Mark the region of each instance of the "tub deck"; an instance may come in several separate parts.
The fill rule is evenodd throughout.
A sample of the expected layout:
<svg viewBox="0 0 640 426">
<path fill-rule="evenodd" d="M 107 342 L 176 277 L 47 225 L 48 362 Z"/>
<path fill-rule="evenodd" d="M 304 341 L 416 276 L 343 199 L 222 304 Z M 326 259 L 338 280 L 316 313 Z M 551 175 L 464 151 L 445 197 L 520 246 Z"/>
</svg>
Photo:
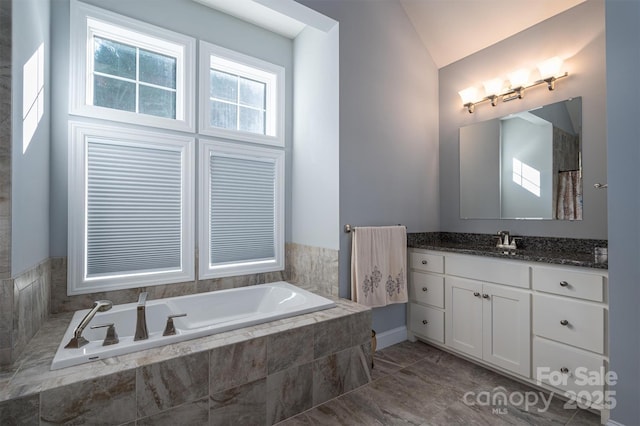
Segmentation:
<svg viewBox="0 0 640 426">
<path fill-rule="evenodd" d="M 115 305 L 108 311 L 96 314 L 89 325 L 106 324 L 114 324 L 120 342 L 113 345 L 103 346 L 106 329 L 93 329 L 87 326 L 82 335 L 89 343 L 78 349 L 68 349 L 64 347 L 72 338 L 75 328 L 90 310 L 76 311 L 59 345 L 51 366 L 52 370 L 69 367 L 112 357 L 237 329 L 335 307 L 334 301 L 282 281 L 273 283 L 147 301 L 145 310 L 148 330 L 148 339 L 134 341 L 137 311 L 137 303 Z M 168 316 L 176 314 L 187 314 L 174 320 L 176 335 L 162 336 Z"/>
<path fill-rule="evenodd" d="M 70 417 L 79 424 L 90 423 L 91 416 L 112 416 L 114 425 L 142 419 L 154 419 L 154 415 L 170 416 L 175 412 L 176 420 L 184 417 L 178 410 L 189 405 L 189 412 L 209 416 L 235 416 L 240 412 L 217 406 L 215 399 L 220 392 L 235 392 L 241 398 L 247 386 L 260 386 L 250 392 L 260 400 L 255 408 L 258 418 L 266 419 L 266 424 L 271 424 L 296 414 L 369 382 L 371 313 L 370 309 L 347 300 L 326 296 L 337 304 L 333 308 L 234 330 L 53 371 L 50 368 L 53 357 L 71 318 L 71 313 L 52 316 L 31 341 L 23 356 L 12 365 L 0 370 L 0 425 L 8 418 L 23 419 L 32 416 L 50 421 Z M 175 394 L 190 400 L 159 402 L 148 396 L 149 390 L 166 387 L 166 399 Z M 105 392 L 105 388 L 115 390 L 108 401 L 96 402 L 96 392 Z M 300 393 L 287 396 L 287 390 L 293 386 L 301 387 Z M 165 380 L 166 370 L 175 372 L 171 380 Z M 287 398 L 303 398 L 282 405 Z M 69 412 L 80 406 L 82 412 Z M 194 389 L 201 389 L 202 395 L 195 393 Z"/>
</svg>

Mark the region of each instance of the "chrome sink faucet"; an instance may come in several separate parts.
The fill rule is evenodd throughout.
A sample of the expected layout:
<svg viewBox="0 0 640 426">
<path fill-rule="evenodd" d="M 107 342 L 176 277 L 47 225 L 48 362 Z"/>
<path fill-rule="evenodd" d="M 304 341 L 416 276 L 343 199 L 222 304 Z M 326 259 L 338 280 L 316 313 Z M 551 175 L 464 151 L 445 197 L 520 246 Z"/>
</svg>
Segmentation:
<svg viewBox="0 0 640 426">
<path fill-rule="evenodd" d="M 146 301 L 148 294 L 147 292 L 142 292 L 139 296 L 137 310 L 137 314 L 136 329 L 134 337 L 134 341 L 143 340 L 148 339 L 148 332 L 146 320 Z"/>
<path fill-rule="evenodd" d="M 65 347 L 66 349 L 79 348 L 89 343 L 82 335 L 83 331 L 98 312 L 104 312 L 110 310 L 114 304 L 108 300 L 99 300 L 94 302 L 92 309 L 86 314 L 74 331 L 73 337 Z"/>
<path fill-rule="evenodd" d="M 511 237 L 509 231 L 499 231 L 494 237 L 498 238 L 498 243 L 497 241 L 496 247 L 500 249 L 506 249 L 513 250 L 517 249 L 516 240 L 520 240 L 520 237 Z"/>
</svg>

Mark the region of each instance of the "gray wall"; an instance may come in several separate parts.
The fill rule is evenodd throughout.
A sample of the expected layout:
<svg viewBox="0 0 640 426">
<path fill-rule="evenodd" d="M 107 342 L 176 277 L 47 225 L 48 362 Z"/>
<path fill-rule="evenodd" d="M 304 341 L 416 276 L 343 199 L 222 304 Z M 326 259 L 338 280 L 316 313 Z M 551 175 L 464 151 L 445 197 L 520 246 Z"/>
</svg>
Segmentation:
<svg viewBox="0 0 640 426">
<path fill-rule="evenodd" d="M 640 181 L 636 175 L 640 158 L 640 127 L 638 121 L 640 109 L 637 99 L 640 94 L 637 83 L 640 66 L 640 1 L 607 1 L 606 5 L 607 71 L 607 126 L 609 238 L 610 369 L 618 374 L 619 380 L 615 387 L 617 404 L 610 417 L 621 424 L 629 426 L 640 424 L 640 334 L 638 330 L 640 323 L 640 312 L 638 305 L 640 298 L 640 219 Z"/>
<path fill-rule="evenodd" d="M 286 71 L 286 125 L 285 134 L 287 146 L 286 167 L 287 179 L 291 177 L 292 102 L 293 44 L 291 40 L 209 8 L 190 0 L 85 0 L 85 2 L 155 25 L 209 42 L 283 66 Z M 80 119 L 68 114 L 69 96 L 69 0 L 54 0 L 52 11 L 52 97 L 53 101 L 52 106 L 51 199 L 51 240 L 50 244 L 51 256 L 67 256 L 67 146 L 68 142 L 67 127 L 69 119 Z M 286 217 L 290 217 L 291 207 L 291 189 L 288 185 L 286 197 Z M 285 238 L 288 242 L 291 231 L 290 221 L 287 220 Z"/>
<path fill-rule="evenodd" d="M 340 28 L 340 227 L 347 223 L 357 226 L 402 224 L 407 226 L 409 232 L 437 231 L 438 227 L 438 138 L 437 69 L 398 1 L 370 1 L 364 0 L 342 1 L 302 0 L 300 2 L 338 21 Z M 404 305 L 393 305 L 373 311 L 373 324 L 376 331 L 383 332 L 406 324 Z M 340 296 L 350 297 L 350 251 L 351 235 L 340 232 Z"/>
<path fill-rule="evenodd" d="M 606 115 L 604 2 L 597 0 L 588 1 L 481 51 L 439 70 L 440 115 L 440 231 L 492 233 L 505 228 L 514 234 L 582 238 L 607 238 L 607 192 L 593 188 L 594 183 L 606 181 Z M 583 96 L 584 221 L 459 220 L 459 184 L 458 129 L 463 126 L 578 96 Z M 485 103 L 477 107 L 472 115 L 463 108 L 458 91 L 473 85 L 480 87 L 484 80 L 497 77 L 506 77 L 507 73 L 525 66 L 535 68 L 536 63 L 556 55 L 565 58 L 565 70 L 569 72 L 569 77 L 556 83 L 556 90 L 551 92 L 542 86 L 528 90 L 523 99 L 499 104 L 495 108 Z"/>
<path fill-rule="evenodd" d="M 327 33 L 311 27 L 304 29 L 294 40 L 294 125 L 292 175 L 290 182 L 292 188 L 291 241 L 298 244 L 339 250 L 339 80 L 339 25 L 337 24 Z"/>
<path fill-rule="evenodd" d="M 50 83 L 50 0 L 13 0 L 12 17 L 12 73 L 13 77 L 12 88 L 12 180 L 11 184 L 12 222 L 11 271 L 13 278 L 31 268 L 49 257 L 49 162 L 50 140 L 50 100 L 51 96 Z M 45 104 L 44 113 L 35 133 L 25 152 L 23 152 L 23 67 L 37 49 L 44 42 L 45 65 L 44 70 L 44 95 Z"/>
</svg>

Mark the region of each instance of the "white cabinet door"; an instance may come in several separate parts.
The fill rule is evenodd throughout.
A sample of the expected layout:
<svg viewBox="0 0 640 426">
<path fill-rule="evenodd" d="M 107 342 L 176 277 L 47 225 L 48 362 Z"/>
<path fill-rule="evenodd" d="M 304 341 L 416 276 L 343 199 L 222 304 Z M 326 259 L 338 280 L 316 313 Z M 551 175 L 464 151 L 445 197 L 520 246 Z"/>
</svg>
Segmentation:
<svg viewBox="0 0 640 426">
<path fill-rule="evenodd" d="M 529 292 L 493 285 L 483 284 L 483 359 L 498 366 L 526 377 L 531 377 L 530 367 L 531 363 L 531 322 L 530 318 L 531 304 L 531 296 Z"/>
<path fill-rule="evenodd" d="M 483 351 L 482 346 L 483 341 L 482 336 L 483 327 L 482 322 L 482 284 L 478 282 L 454 277 L 446 277 L 445 282 L 447 291 L 445 296 L 447 306 L 446 315 L 446 345 L 478 358 L 482 358 Z"/>
</svg>

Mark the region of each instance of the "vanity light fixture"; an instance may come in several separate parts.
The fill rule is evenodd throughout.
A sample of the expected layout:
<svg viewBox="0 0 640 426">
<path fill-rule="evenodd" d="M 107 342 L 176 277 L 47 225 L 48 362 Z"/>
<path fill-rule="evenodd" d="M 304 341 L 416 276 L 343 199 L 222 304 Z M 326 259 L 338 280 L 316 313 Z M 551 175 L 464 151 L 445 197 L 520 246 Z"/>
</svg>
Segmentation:
<svg viewBox="0 0 640 426">
<path fill-rule="evenodd" d="M 496 106 L 499 100 L 506 102 L 517 99 L 522 99 L 526 89 L 543 84 L 547 84 L 547 88 L 551 91 L 555 89 L 555 82 L 560 79 L 568 76 L 567 72 L 561 74 L 560 71 L 563 61 L 560 57 L 553 57 L 538 64 L 537 67 L 540 74 L 540 79 L 530 83 L 530 77 L 531 71 L 525 68 L 517 70 L 508 74 L 509 80 L 509 89 L 503 90 L 504 81 L 500 77 L 482 82 L 485 90 L 485 97 L 481 96 L 477 88 L 473 86 L 458 92 L 463 102 L 464 107 L 468 110 L 469 113 L 473 113 L 476 105 L 489 100 L 492 106 Z"/>
</svg>

